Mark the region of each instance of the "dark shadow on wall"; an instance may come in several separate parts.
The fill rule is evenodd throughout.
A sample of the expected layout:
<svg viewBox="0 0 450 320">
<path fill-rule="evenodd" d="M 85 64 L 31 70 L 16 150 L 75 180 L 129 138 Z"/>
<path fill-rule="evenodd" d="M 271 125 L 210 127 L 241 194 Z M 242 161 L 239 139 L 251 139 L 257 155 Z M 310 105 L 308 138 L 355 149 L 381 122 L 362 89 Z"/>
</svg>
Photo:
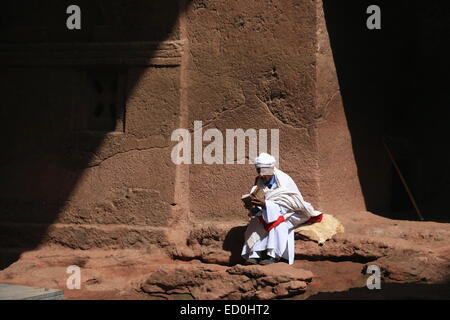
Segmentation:
<svg viewBox="0 0 450 320">
<path fill-rule="evenodd" d="M 16 261 L 23 252 L 34 249 L 47 240 L 47 229 L 54 223 L 95 155 L 97 149 L 110 131 L 121 130 L 123 120 L 119 106 L 105 100 L 95 102 L 92 109 L 87 111 L 87 118 L 81 119 L 81 109 L 93 101 L 82 101 L 74 94 L 80 87 L 97 93 L 103 97 L 109 94 L 113 100 L 120 96 L 118 86 L 123 86 L 123 102 L 139 81 L 139 76 L 127 77 L 128 65 L 103 65 L 101 71 L 94 65 L 89 66 L 94 74 L 92 80 L 84 65 L 68 66 L 30 64 L 25 58 L 22 66 L 16 60 L 14 66 L 2 60 L 1 69 L 0 89 L 2 100 L 0 111 L 2 122 L 0 169 L 0 270 L 5 268 Z M 179 35 L 176 27 L 179 15 L 189 4 L 190 0 L 153 0 L 149 1 L 99 0 L 45 0 L 41 1 L 15 0 L 3 5 L 0 20 L 0 45 L 5 46 L 50 43 L 107 43 L 150 42 L 157 44 L 163 41 L 176 39 Z M 78 4 L 82 11 L 82 30 L 70 31 L 66 28 L 66 8 L 72 4 Z M 52 52 L 39 53 L 41 58 L 51 60 Z M 150 59 L 154 53 L 151 48 L 147 54 Z M 80 74 L 88 74 L 88 78 L 79 78 Z M 73 123 L 79 120 L 84 124 Z"/>
<path fill-rule="evenodd" d="M 412 0 L 382 1 L 351 0 L 347 1 L 323 0 L 324 13 L 350 133 L 360 181 L 367 209 L 382 216 L 398 219 L 419 220 L 417 215 L 396 170 L 388 156 L 384 142 L 391 151 L 425 219 L 436 221 L 450 221 L 445 199 L 450 190 L 450 152 L 447 139 L 450 93 L 446 86 L 450 66 L 448 41 L 450 34 L 450 3 L 441 0 L 430 2 Z M 366 21 L 369 16 L 366 12 L 369 5 L 378 5 L 381 9 L 381 30 L 369 30 L 366 26 Z"/>
<path fill-rule="evenodd" d="M 244 237 L 247 226 L 239 226 L 237 227 L 233 227 L 226 235 L 223 244 L 223 249 L 231 253 L 229 260 L 229 264 L 232 265 L 240 264 L 244 264 L 245 260 L 241 255 L 243 245 L 245 241 Z"/>
</svg>

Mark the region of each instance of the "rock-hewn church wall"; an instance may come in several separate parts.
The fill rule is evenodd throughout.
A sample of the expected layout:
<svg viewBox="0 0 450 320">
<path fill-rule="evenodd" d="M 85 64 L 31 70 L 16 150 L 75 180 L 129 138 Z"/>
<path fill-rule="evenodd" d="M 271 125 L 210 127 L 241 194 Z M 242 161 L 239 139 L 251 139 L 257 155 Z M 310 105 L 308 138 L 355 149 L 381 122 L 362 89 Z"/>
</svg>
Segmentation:
<svg viewBox="0 0 450 320">
<path fill-rule="evenodd" d="M 32 248 L 41 243 L 55 243 L 74 248 L 137 248 L 168 245 L 172 240 L 182 242 L 191 225 L 202 223 L 243 224 L 247 219 L 239 199 L 250 187 L 256 173 L 246 158 L 246 164 L 205 164 L 175 165 L 171 156 L 175 141 L 171 141 L 171 133 L 178 128 L 194 129 L 194 121 L 202 121 L 204 131 L 215 127 L 226 137 L 226 129 L 269 129 L 267 151 L 271 152 L 270 129 L 279 129 L 279 164 L 298 184 L 305 198 L 319 208 L 329 208 L 334 202 L 326 195 L 333 189 L 332 197 L 354 200 L 353 194 L 344 192 L 342 185 L 351 185 L 352 192 L 357 182 L 353 173 L 333 177 L 335 162 L 346 163 L 354 170 L 346 125 L 342 113 L 336 79 L 332 74 L 332 57 L 321 45 L 327 38 L 318 1 L 215 1 L 196 0 L 186 3 L 157 1 L 129 3 L 112 1 L 107 7 L 96 7 L 95 2 L 85 3 L 87 27 L 79 33 L 58 29 L 66 14 L 48 3 L 47 20 L 4 20 L 11 26 L 0 33 L 2 40 L 0 58 L 3 70 L 1 78 L 3 133 L 0 139 L 4 150 L 1 160 L 1 247 Z M 50 18 L 58 12 L 59 19 Z"/>
</svg>

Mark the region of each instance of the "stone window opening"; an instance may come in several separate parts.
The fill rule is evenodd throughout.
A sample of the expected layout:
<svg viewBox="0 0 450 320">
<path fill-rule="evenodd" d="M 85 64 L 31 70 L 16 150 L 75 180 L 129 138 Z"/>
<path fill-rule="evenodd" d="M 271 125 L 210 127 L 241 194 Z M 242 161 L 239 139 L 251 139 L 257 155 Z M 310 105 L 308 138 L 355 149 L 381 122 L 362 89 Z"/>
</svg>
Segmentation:
<svg viewBox="0 0 450 320">
<path fill-rule="evenodd" d="M 86 131 L 112 132 L 124 132 L 125 98 L 125 74 L 124 70 L 113 68 L 96 68 L 92 69 L 88 69 L 86 73 L 86 80 L 88 87 L 87 98 Z"/>
</svg>

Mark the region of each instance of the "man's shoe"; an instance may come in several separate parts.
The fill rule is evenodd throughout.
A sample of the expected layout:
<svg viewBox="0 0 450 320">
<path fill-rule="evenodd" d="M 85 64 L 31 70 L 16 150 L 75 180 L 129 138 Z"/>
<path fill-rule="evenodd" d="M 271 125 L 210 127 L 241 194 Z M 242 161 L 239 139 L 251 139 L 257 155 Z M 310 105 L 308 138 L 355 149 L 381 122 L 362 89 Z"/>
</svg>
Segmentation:
<svg viewBox="0 0 450 320">
<path fill-rule="evenodd" d="M 274 258 L 269 256 L 270 257 L 265 258 L 265 259 L 260 261 L 259 264 L 262 265 L 268 265 L 273 263 L 277 263 L 278 261 L 278 260 Z"/>
<path fill-rule="evenodd" d="M 251 258 L 247 260 L 246 259 L 246 264 L 249 265 L 257 265 L 259 264 L 259 260 L 261 259 Z"/>
</svg>

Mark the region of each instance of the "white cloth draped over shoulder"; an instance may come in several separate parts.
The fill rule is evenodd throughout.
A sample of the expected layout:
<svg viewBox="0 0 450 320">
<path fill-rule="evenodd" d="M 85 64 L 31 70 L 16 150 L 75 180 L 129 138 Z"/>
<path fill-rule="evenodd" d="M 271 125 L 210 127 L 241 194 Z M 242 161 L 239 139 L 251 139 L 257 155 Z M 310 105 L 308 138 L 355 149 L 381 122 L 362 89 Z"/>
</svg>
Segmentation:
<svg viewBox="0 0 450 320">
<path fill-rule="evenodd" d="M 265 193 L 266 207 L 262 210 L 260 214 L 266 223 L 271 223 L 278 220 L 282 214 L 285 220 L 280 224 L 269 231 L 265 230 L 261 222 L 256 218 L 252 218 L 247 228 L 245 235 L 245 243 L 242 252 L 242 256 L 247 259 L 252 258 L 260 258 L 260 252 L 267 250 L 268 255 L 275 258 L 283 258 L 289 261 L 289 265 L 294 263 L 294 228 L 307 221 L 312 217 L 320 215 L 322 213 L 314 209 L 312 205 L 304 200 L 297 186 L 290 176 L 275 167 L 274 172 L 276 184 L 271 188 L 266 187 L 260 178 L 258 181 L 258 186 L 263 188 Z"/>
<path fill-rule="evenodd" d="M 275 168 L 274 173 L 278 188 L 273 189 L 268 189 L 268 192 L 266 194 L 266 200 L 271 201 L 275 203 L 288 209 L 290 213 L 301 212 L 306 213 L 312 217 L 317 216 L 321 214 L 321 212 L 314 209 L 312 205 L 304 200 L 297 186 L 291 177 L 279 169 Z"/>
</svg>

